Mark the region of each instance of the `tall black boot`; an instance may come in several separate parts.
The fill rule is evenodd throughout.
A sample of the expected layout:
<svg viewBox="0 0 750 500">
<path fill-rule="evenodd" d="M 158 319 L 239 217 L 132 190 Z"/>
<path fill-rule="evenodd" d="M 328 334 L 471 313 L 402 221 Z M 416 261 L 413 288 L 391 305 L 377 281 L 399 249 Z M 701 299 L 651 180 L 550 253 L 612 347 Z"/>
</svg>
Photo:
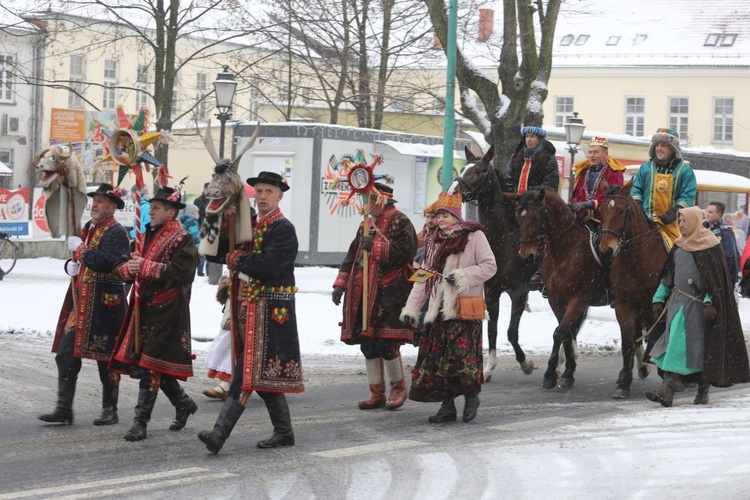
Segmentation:
<svg viewBox="0 0 750 500">
<path fill-rule="evenodd" d="M 208 450 L 215 454 L 218 454 L 231 433 L 236 423 L 246 408 L 236 400 L 228 397 L 225 401 L 212 431 L 201 431 L 198 435 L 199 439 L 205 444 Z"/>
<path fill-rule="evenodd" d="M 138 396 L 138 401 L 135 410 L 135 415 L 132 427 L 123 438 L 128 441 L 139 441 L 147 438 L 147 424 L 150 420 L 152 411 L 154 407 L 158 394 L 146 389 L 140 389 Z"/>
<path fill-rule="evenodd" d="M 258 448 L 272 448 L 284 446 L 293 446 L 295 442 L 288 405 L 284 394 L 279 394 L 278 396 L 264 400 L 274 429 L 272 436 L 268 439 L 257 442 Z"/>
<path fill-rule="evenodd" d="M 93 425 L 97 426 L 118 424 L 119 420 L 117 412 L 117 406 L 119 394 L 119 386 L 102 386 L 102 411 L 101 416 L 93 421 Z"/>
<path fill-rule="evenodd" d="M 39 415 L 39 419 L 46 422 L 55 423 L 62 423 L 70 425 L 73 423 L 73 415 L 72 408 L 77 379 L 65 378 L 58 378 L 58 399 L 56 407 L 53 413 Z"/>
<path fill-rule="evenodd" d="M 701 372 L 700 378 L 698 382 L 698 391 L 696 396 L 694 400 L 694 404 L 699 405 L 704 405 L 708 404 L 709 400 L 709 392 L 711 385 L 703 376 Z"/>
<path fill-rule="evenodd" d="M 673 398 L 677 383 L 680 377 L 680 374 L 664 371 L 663 376 L 662 385 L 658 391 L 651 390 L 646 392 L 646 397 L 653 402 L 658 402 L 665 407 L 672 407 Z"/>
<path fill-rule="evenodd" d="M 177 380 L 172 378 L 163 378 L 161 384 L 161 388 L 176 410 L 175 417 L 168 430 L 178 431 L 185 427 L 188 417 L 196 412 L 198 407 L 194 401 L 190 398 L 179 384 Z"/>
<path fill-rule="evenodd" d="M 436 423 L 455 422 L 457 418 L 457 411 L 455 405 L 454 399 L 455 398 L 451 397 L 445 400 L 444 400 L 441 406 L 436 415 L 428 417 L 428 421 L 432 423 Z"/>
<path fill-rule="evenodd" d="M 478 396 L 465 396 L 465 404 L 462 418 L 463 422 L 467 423 L 471 421 L 476 417 L 478 408 L 480 403 Z"/>
</svg>

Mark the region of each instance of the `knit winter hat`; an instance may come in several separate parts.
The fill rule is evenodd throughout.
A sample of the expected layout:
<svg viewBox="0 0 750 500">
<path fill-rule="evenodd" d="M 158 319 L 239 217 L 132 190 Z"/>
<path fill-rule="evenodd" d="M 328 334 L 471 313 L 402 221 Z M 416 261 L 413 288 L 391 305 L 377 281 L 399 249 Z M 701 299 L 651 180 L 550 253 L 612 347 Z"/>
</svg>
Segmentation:
<svg viewBox="0 0 750 500">
<path fill-rule="evenodd" d="M 534 134 L 542 138 L 546 138 L 547 132 L 543 128 L 536 126 L 526 126 L 521 129 L 521 134 L 524 135 L 529 133 Z"/>
<path fill-rule="evenodd" d="M 462 220 L 462 195 L 458 193 L 451 195 L 446 192 L 440 192 L 437 203 L 436 212 L 442 210 L 446 211 L 450 213 L 460 220 Z"/>
<path fill-rule="evenodd" d="M 659 128 L 652 137 L 652 145 L 650 146 L 649 153 L 650 158 L 655 158 L 655 146 L 660 143 L 669 145 L 673 151 L 676 158 L 681 158 L 681 151 L 678 133 L 671 129 L 665 128 Z"/>
</svg>

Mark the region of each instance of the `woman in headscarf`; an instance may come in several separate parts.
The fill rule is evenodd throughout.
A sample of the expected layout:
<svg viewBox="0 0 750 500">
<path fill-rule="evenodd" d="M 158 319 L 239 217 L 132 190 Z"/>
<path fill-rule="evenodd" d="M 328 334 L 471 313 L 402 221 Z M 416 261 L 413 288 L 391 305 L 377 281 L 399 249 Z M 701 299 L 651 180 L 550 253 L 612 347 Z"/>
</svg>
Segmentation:
<svg viewBox="0 0 750 500">
<path fill-rule="evenodd" d="M 663 372 L 662 387 L 657 391 L 647 391 L 647 398 L 666 407 L 671 407 L 676 384 L 681 375 L 698 381 L 698 393 L 693 404 L 707 404 L 710 385 L 723 387 L 750 381 L 750 372 L 742 328 L 725 259 L 718 238 L 702 225 L 703 215 L 699 207 L 693 206 L 679 210 L 678 220 L 681 237 L 676 240 L 663 271 L 661 281 L 653 299 L 654 321 L 660 317 L 666 304 L 666 324 L 659 336 L 650 341 L 649 352 L 651 359 Z"/>
<path fill-rule="evenodd" d="M 461 212 L 462 200 L 460 194 L 450 195 L 441 192 L 436 209 L 439 228 L 427 239 L 423 269 L 435 274 L 425 282 L 415 283 L 399 319 L 414 326 L 420 317 L 422 307 L 429 298 L 429 304 L 424 320 L 426 328 L 420 343 L 418 359 L 412 373 L 412 384 L 408 399 L 424 402 L 442 402 L 442 406 L 436 415 L 429 417 L 429 421 L 435 423 L 455 421 L 457 416 L 454 398 L 463 394 L 465 398 L 463 421 L 467 423 L 476 417 L 479 401 L 478 395 L 483 382 L 482 365 L 482 319 L 461 319 L 457 307 L 460 297 L 475 297 L 480 308 L 479 315 L 486 317 L 483 299 L 483 283 L 495 274 L 497 268 L 494 256 L 481 225 L 475 222 L 463 221 Z"/>
</svg>

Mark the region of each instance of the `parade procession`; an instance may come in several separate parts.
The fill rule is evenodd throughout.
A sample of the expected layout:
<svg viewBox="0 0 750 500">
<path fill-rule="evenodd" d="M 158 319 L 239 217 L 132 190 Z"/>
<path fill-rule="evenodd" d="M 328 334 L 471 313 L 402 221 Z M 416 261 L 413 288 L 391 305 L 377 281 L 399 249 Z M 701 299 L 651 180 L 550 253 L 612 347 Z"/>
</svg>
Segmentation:
<svg viewBox="0 0 750 500">
<path fill-rule="evenodd" d="M 458 4 L 452 0 L 369 6 L 296 2 L 271 7 L 257 2 L 131 2 L 56 2 L 31 6 L 11 0 L 0 15 L 0 344 L 0 498 L 546 498 L 745 498 L 750 485 L 741 458 L 750 445 L 750 128 L 741 123 L 750 110 L 745 86 L 750 73 L 750 7 L 741 2 L 560 0 Z"/>
</svg>

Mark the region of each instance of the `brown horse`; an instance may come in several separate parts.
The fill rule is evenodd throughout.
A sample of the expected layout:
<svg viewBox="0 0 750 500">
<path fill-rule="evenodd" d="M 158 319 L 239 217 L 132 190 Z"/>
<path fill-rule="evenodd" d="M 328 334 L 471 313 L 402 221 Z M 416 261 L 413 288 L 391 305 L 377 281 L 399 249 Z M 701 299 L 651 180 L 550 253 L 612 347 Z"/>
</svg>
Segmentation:
<svg viewBox="0 0 750 500">
<path fill-rule="evenodd" d="M 523 259 L 536 258 L 540 248 L 545 248 L 541 266 L 541 272 L 546 288 L 550 305 L 559 323 L 553 334 L 553 347 L 543 381 L 544 389 L 573 387 L 576 364 L 574 346 L 576 337 L 591 305 L 601 305 L 594 302 L 606 293 L 606 268 L 594 253 L 590 231 L 578 221 L 566 203 L 551 188 L 543 187 L 522 194 L 515 214 L 520 228 L 520 241 L 519 254 Z M 561 345 L 565 354 L 565 369 L 558 383 L 557 369 Z"/>
<path fill-rule="evenodd" d="M 622 349 L 624 358 L 630 355 L 631 364 L 625 367 L 618 382 L 619 387 L 629 386 L 632 376 L 632 358 L 631 351 L 637 348 L 633 340 L 640 337 L 643 327 L 652 321 L 651 305 L 653 296 L 658 286 L 660 274 L 668 256 L 662 237 L 657 227 L 647 219 L 638 203 L 630 196 L 632 181 L 622 187 L 614 186 L 608 188 L 600 207 L 601 219 L 601 231 L 600 250 L 611 259 L 610 270 L 610 279 L 616 299 L 615 304 L 616 316 L 621 329 L 623 341 Z M 644 379 L 648 374 L 648 366 L 639 368 L 639 376 Z"/>
<path fill-rule="evenodd" d="M 460 192 L 464 201 L 478 204 L 479 221 L 485 228 L 487 237 L 496 259 L 497 273 L 485 283 L 485 295 L 489 319 L 488 328 L 489 354 L 484 367 L 484 380 L 489 380 L 497 362 L 496 346 L 497 342 L 497 324 L 499 316 L 499 300 L 503 292 L 507 293 L 511 299 L 511 316 L 507 332 L 507 337 L 514 350 L 516 358 L 525 374 L 531 374 L 535 367 L 533 361 L 526 360 L 526 356 L 518 341 L 519 326 L 528 295 L 530 278 L 534 270 L 533 265 L 520 258 L 518 251 L 519 229 L 513 217 L 514 203 L 506 199 L 503 193 L 498 174 L 490 164 L 494 154 L 494 146 L 482 157 L 477 157 L 466 148 L 467 164 L 462 171 L 461 176 L 452 184 L 449 193 Z"/>
</svg>

